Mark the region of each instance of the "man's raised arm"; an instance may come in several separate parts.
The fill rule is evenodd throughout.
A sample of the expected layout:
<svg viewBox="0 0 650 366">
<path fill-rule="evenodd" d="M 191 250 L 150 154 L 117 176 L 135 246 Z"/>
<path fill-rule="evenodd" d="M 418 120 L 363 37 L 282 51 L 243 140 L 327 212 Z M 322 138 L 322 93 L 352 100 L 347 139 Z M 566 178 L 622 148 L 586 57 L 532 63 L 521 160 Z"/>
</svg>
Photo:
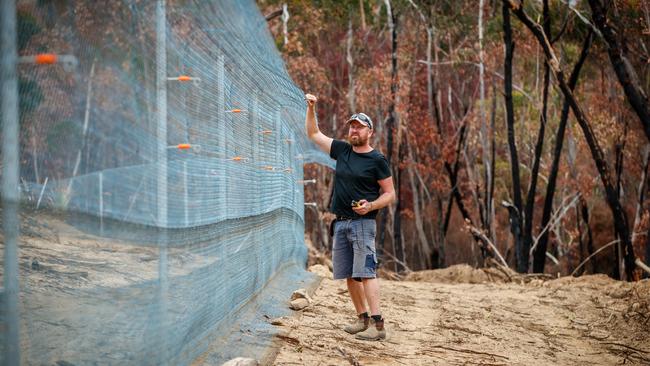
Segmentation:
<svg viewBox="0 0 650 366">
<path fill-rule="evenodd" d="M 315 105 L 317 101 L 317 97 L 311 94 L 306 94 L 305 99 L 307 103 L 307 109 L 305 123 L 305 128 L 307 136 L 322 150 L 329 155 L 333 139 L 324 135 L 319 129 L 316 120 L 315 109 Z"/>
</svg>

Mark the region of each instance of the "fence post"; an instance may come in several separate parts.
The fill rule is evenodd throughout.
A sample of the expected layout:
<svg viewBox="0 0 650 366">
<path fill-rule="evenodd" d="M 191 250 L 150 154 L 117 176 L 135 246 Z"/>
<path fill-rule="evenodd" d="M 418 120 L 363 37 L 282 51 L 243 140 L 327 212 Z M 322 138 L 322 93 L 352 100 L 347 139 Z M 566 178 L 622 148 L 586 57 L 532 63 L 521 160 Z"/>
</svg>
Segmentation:
<svg viewBox="0 0 650 366">
<path fill-rule="evenodd" d="M 14 0 L 2 0 L 0 11 L 2 15 L 0 32 L 2 39 L 0 43 L 0 51 L 1 63 L 0 76 L 2 84 L 1 110 L 3 131 L 2 151 L 3 161 L 2 188 L 4 247 L 4 302 L 6 307 L 5 342 L 3 352 L 5 365 L 20 365 L 19 318 L 18 300 L 19 302 L 18 261 L 17 250 L 19 231 L 19 172 L 18 93 L 18 88 L 16 68 L 17 57 L 16 42 L 16 9 Z"/>
<path fill-rule="evenodd" d="M 251 103 L 251 107 L 249 113 L 249 118 L 251 137 L 252 154 L 251 159 L 253 167 L 260 162 L 259 156 L 259 138 L 260 140 L 259 131 L 259 102 L 257 93 L 254 93 Z M 259 169 L 253 169 L 254 179 L 254 185 L 255 191 L 260 197 L 264 196 L 260 190 L 263 187 L 260 183 L 259 174 Z M 258 216 L 261 212 L 260 198 L 254 200 L 253 214 Z"/>
<path fill-rule="evenodd" d="M 158 238 L 159 250 L 159 294 L 159 310 L 160 330 L 157 335 L 160 340 L 160 364 L 165 365 L 169 362 L 167 342 L 169 332 L 167 320 L 168 275 L 167 250 L 167 157 L 167 90 L 166 86 L 167 80 L 166 29 L 166 9 L 165 0 L 158 0 L 156 8 L 156 78 L 157 130 L 157 224 L 159 232 Z"/>
<path fill-rule="evenodd" d="M 104 236 L 103 235 L 104 228 L 103 221 L 104 206 L 103 197 L 103 173 L 101 170 L 98 174 L 98 196 L 99 206 L 100 228 L 100 235 Z"/>
<path fill-rule="evenodd" d="M 189 196 L 187 170 L 187 161 L 183 161 L 183 184 L 184 190 L 183 194 L 184 210 L 184 218 L 185 228 L 189 227 L 189 209 L 188 204 Z"/>
<path fill-rule="evenodd" d="M 225 214 L 228 212 L 227 207 L 227 186 L 228 182 L 227 171 L 227 161 L 227 124 L 225 118 L 225 59 L 224 55 L 219 55 L 217 59 L 217 87 L 218 91 L 217 98 L 217 121 L 216 126 L 219 133 L 218 142 L 218 154 L 220 165 L 218 170 L 219 174 L 219 181 L 218 194 L 220 209 L 218 212 Z"/>
</svg>

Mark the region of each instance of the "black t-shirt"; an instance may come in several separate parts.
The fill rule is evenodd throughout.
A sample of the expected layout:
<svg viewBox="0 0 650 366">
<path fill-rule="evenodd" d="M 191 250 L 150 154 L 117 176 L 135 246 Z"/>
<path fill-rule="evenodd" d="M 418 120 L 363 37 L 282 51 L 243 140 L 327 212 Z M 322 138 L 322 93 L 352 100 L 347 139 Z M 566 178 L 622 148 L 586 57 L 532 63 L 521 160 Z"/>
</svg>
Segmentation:
<svg viewBox="0 0 650 366">
<path fill-rule="evenodd" d="M 365 153 L 356 153 L 349 143 L 339 140 L 333 140 L 330 149 L 330 156 L 336 160 L 335 182 L 331 205 L 331 211 L 338 216 L 355 217 L 361 217 L 373 219 L 377 216 L 378 210 L 373 210 L 362 216 L 356 214 L 352 209 L 351 204 L 353 200 L 358 201 L 362 199 L 373 201 L 379 197 L 380 187 L 378 181 L 390 177 L 391 174 L 388 161 L 382 154 L 375 150 Z"/>
</svg>

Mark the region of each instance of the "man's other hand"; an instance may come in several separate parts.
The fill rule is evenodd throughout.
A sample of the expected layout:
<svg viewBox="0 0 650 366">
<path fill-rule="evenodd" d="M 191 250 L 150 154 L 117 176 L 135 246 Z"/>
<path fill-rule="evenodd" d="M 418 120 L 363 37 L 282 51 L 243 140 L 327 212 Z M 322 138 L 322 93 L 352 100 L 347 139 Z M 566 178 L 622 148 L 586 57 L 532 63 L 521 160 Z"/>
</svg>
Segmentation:
<svg viewBox="0 0 650 366">
<path fill-rule="evenodd" d="M 363 199 L 359 201 L 359 205 L 355 207 L 352 207 L 352 210 L 356 213 L 363 216 L 364 215 L 371 211 L 371 203 L 364 199 Z"/>
</svg>

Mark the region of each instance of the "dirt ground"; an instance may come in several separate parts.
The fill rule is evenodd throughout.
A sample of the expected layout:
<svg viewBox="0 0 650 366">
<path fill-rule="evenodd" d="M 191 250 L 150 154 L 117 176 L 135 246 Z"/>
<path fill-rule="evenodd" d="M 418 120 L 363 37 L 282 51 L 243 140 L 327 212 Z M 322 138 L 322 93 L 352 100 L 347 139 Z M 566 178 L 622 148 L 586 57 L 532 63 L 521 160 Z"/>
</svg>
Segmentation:
<svg viewBox="0 0 650 366">
<path fill-rule="evenodd" d="M 326 265 L 309 267 L 324 278 L 312 294 L 313 303 L 305 309 L 273 322 L 281 334 L 276 338 L 280 347 L 272 363 L 276 365 L 650 365 L 650 280 L 635 283 L 617 282 L 603 275 L 552 279 L 521 276 L 496 269 L 478 270 L 462 264 L 442 270 L 415 272 L 400 281 L 381 279 L 382 304 L 390 339 L 380 342 L 360 342 L 340 329 L 356 316 L 343 281 L 333 281 Z M 62 220 L 45 215 L 31 213 L 21 221 L 20 262 L 21 294 L 29 294 L 34 301 L 27 304 L 26 312 L 32 314 L 32 323 L 39 325 L 30 333 L 35 344 L 52 344 L 55 349 L 59 346 L 54 337 L 40 342 L 43 324 L 33 322 L 44 304 L 63 299 L 52 300 L 51 292 L 72 296 L 82 289 L 117 288 L 155 279 L 157 275 L 157 249 L 100 238 L 77 231 Z M 188 273 L 212 258 L 171 250 L 169 254 L 171 275 Z"/>
<path fill-rule="evenodd" d="M 343 281 L 333 281 L 326 266 L 318 265 L 309 269 L 324 276 L 320 285 L 313 293 L 313 304 L 278 323 L 283 331 L 279 337 L 280 347 L 274 365 L 562 365 L 650 365 L 650 280 L 633 283 L 617 282 L 603 275 L 595 275 L 576 278 L 569 277 L 552 280 L 528 277 L 508 277 L 496 269 L 478 270 L 465 265 L 454 266 L 446 269 L 413 273 L 403 281 L 381 280 L 382 307 L 389 334 L 388 340 L 376 342 L 359 341 L 340 328 L 356 316 Z"/>
</svg>

